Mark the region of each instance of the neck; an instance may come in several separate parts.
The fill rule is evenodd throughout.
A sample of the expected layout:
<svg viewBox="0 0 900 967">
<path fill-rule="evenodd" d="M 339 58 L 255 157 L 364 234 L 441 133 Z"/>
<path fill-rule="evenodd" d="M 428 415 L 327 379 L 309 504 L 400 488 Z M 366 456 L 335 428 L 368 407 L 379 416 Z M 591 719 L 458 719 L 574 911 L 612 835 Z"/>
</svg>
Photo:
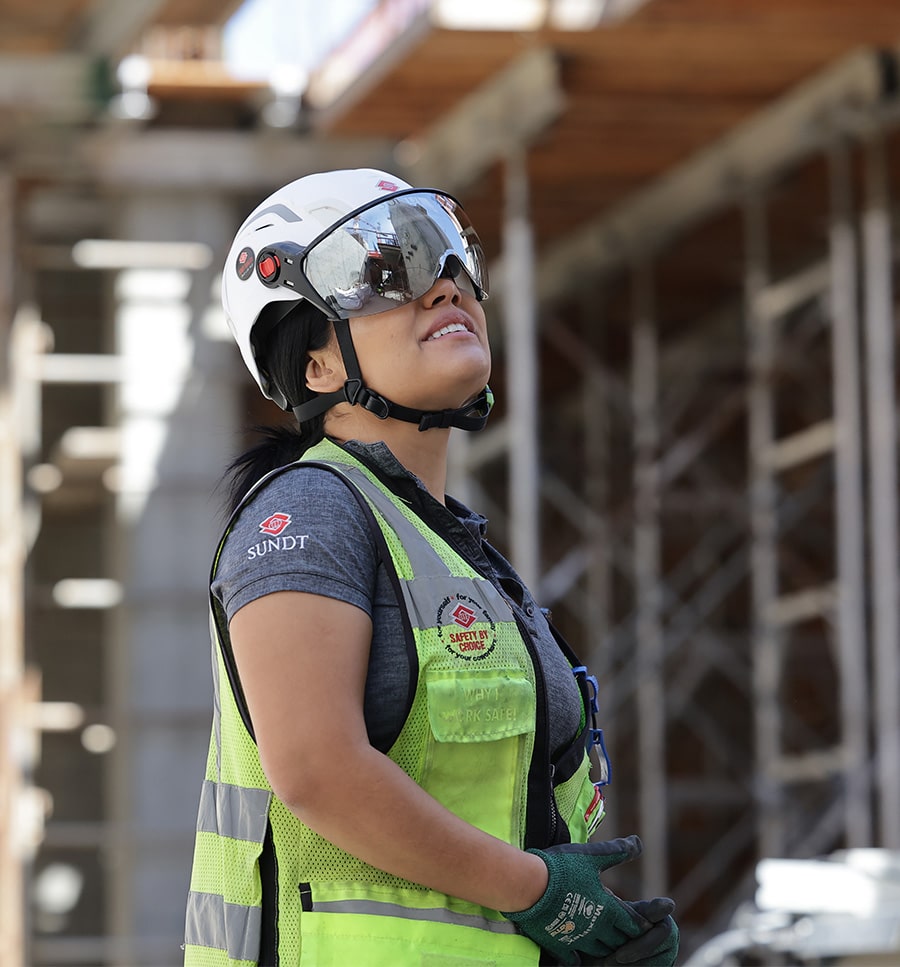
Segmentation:
<svg viewBox="0 0 900 967">
<path fill-rule="evenodd" d="M 326 420 L 325 430 L 327 434 L 339 442 L 355 440 L 365 443 L 384 442 L 402 465 L 419 479 L 433 497 L 443 504 L 445 500 L 447 468 L 447 455 L 450 430 L 434 428 L 422 432 L 413 424 L 394 419 L 381 420 L 360 408 L 342 404 L 330 410 Z"/>
</svg>

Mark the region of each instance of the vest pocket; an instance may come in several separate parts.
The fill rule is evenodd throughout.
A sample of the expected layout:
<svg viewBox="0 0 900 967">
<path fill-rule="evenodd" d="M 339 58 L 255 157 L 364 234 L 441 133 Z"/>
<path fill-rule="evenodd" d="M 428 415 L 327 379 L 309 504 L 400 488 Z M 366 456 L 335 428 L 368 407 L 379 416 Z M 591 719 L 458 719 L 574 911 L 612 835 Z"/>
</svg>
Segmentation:
<svg viewBox="0 0 900 967">
<path fill-rule="evenodd" d="M 537 967 L 541 950 L 500 915 L 439 894 L 420 891 L 369 889 L 360 883 L 334 882 L 311 884 L 312 908 L 301 915 L 302 940 L 299 967 L 348 967 L 358 965 L 369 967 Z"/>
<path fill-rule="evenodd" d="M 302 943 L 299 967 L 348 967 L 362 965 L 369 967 L 537 967 L 541 950 L 523 935 L 496 935 L 448 924 L 388 917 L 311 913 L 304 914 Z"/>
<path fill-rule="evenodd" d="M 520 846 L 524 829 L 526 784 L 535 728 L 535 690 L 533 684 L 517 669 L 441 670 L 426 671 L 427 707 L 430 726 L 421 785 L 433 796 L 463 820 L 509 843 Z"/>
</svg>

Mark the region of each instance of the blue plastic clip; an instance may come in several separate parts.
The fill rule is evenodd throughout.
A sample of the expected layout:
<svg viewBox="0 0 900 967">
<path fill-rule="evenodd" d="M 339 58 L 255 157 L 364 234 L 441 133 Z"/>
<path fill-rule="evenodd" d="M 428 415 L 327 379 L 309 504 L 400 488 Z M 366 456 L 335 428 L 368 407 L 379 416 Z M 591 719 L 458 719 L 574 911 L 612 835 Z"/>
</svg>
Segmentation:
<svg viewBox="0 0 900 967">
<path fill-rule="evenodd" d="M 612 776 L 611 763 L 606 748 L 602 729 L 594 728 L 590 730 L 592 747 L 598 749 L 598 760 L 600 768 L 601 779 L 595 784 L 601 786 L 608 784 L 611 780 Z"/>
<path fill-rule="evenodd" d="M 586 679 L 591 687 L 591 709 L 594 714 L 599 714 L 599 704 L 598 700 L 599 690 L 598 682 L 596 676 L 587 674 Z"/>
</svg>

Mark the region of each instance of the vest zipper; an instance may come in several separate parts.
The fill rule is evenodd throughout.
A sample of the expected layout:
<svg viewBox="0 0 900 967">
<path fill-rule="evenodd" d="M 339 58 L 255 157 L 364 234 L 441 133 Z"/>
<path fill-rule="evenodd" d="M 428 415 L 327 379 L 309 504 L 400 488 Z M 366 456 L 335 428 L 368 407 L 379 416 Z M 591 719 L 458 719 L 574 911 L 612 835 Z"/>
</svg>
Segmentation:
<svg viewBox="0 0 900 967">
<path fill-rule="evenodd" d="M 554 783 L 554 779 L 556 768 L 551 762 L 549 768 L 548 800 L 550 819 L 550 833 L 548 843 L 555 846 L 558 828 L 557 821 L 558 811 L 555 804 Z"/>
<path fill-rule="evenodd" d="M 279 918 L 278 869 L 272 826 L 268 823 L 263 846 L 259 859 L 259 869 L 261 889 L 260 911 L 261 923 L 260 951 L 258 961 L 259 967 L 279 967 Z"/>
</svg>

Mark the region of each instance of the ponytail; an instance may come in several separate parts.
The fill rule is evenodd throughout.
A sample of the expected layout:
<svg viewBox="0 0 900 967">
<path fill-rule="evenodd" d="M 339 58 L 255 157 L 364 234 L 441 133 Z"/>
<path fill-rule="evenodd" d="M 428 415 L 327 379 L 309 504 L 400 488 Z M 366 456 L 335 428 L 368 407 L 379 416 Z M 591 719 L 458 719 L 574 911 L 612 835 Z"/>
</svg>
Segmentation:
<svg viewBox="0 0 900 967">
<path fill-rule="evenodd" d="M 329 319 L 309 302 L 302 300 L 296 303 L 289 312 L 267 329 L 262 315 L 255 327 L 263 332 L 254 340 L 258 365 L 278 388 L 293 407 L 312 399 L 317 395 L 306 386 L 305 372 L 309 352 L 324 348 L 332 337 L 333 331 Z M 248 450 L 233 460 L 226 470 L 223 483 L 227 492 L 227 514 L 231 514 L 252 486 L 266 474 L 297 459 L 324 438 L 324 414 L 320 414 L 300 424 L 259 427 L 254 428 L 261 439 Z"/>
</svg>

